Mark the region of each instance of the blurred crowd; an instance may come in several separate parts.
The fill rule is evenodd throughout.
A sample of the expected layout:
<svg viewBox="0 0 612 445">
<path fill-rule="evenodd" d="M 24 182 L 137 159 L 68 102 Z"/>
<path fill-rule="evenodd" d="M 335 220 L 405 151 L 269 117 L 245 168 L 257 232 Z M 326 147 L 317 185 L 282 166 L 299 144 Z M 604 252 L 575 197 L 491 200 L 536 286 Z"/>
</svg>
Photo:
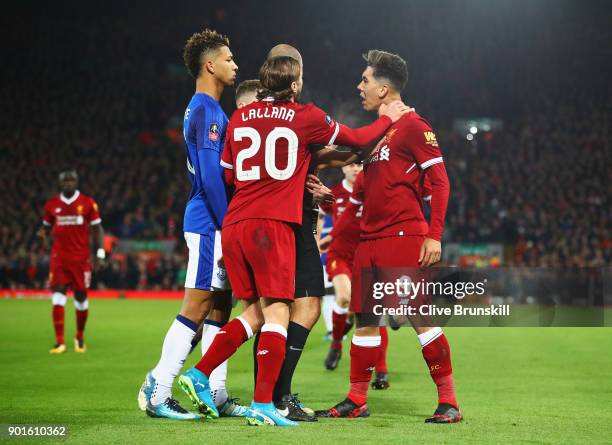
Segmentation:
<svg viewBox="0 0 612 445">
<path fill-rule="evenodd" d="M 400 53 L 407 59 L 410 77 L 404 98 L 433 125 L 444 153 L 452 187 L 445 242 L 498 242 L 508 246 L 506 263 L 533 266 L 593 266 L 611 264 L 612 105 L 610 85 L 609 14 L 567 3 L 525 2 L 517 12 L 511 2 L 496 4 L 497 12 L 471 4 L 433 5 L 392 1 L 368 15 L 342 1 L 320 10 L 305 4 L 289 5 L 279 1 L 263 4 L 213 1 L 204 6 L 159 5 L 144 16 L 137 3 L 92 6 L 86 14 L 75 4 L 63 3 L 44 15 L 26 3 L 11 12 L 14 19 L 3 21 L 6 38 L 5 67 L 0 74 L 0 189 L 0 287 L 44 287 L 48 268 L 48 249 L 35 238 L 44 202 L 57 191 L 57 173 L 72 166 L 80 173 L 80 190 L 98 200 L 106 232 L 116 239 L 177 240 L 175 252 L 155 258 L 137 254 L 114 255 L 97 275 L 93 286 L 128 288 L 181 288 L 187 257 L 182 236 L 182 215 L 188 190 L 181 131 L 183 109 L 193 91 L 193 81 L 182 67 L 182 44 L 191 33 L 208 25 L 230 35 L 242 79 L 255 77 L 260 63 L 271 46 L 282 41 L 298 45 L 305 59 L 304 100 L 312 100 L 342 121 L 355 126 L 371 119 L 360 110 L 355 88 L 364 65 L 360 54 L 372 46 Z M 453 119 L 479 116 L 498 118 L 504 122 L 503 130 L 477 134 L 471 142 L 453 127 Z M 221 101 L 228 115 L 233 109 L 231 89 Z M 384 32 L 355 32 L 385 21 Z M 332 25 L 323 17 L 341 15 L 345 20 Z M 267 24 L 289 22 L 263 34 Z M 337 180 L 338 173 L 326 176 L 327 182 Z"/>
</svg>

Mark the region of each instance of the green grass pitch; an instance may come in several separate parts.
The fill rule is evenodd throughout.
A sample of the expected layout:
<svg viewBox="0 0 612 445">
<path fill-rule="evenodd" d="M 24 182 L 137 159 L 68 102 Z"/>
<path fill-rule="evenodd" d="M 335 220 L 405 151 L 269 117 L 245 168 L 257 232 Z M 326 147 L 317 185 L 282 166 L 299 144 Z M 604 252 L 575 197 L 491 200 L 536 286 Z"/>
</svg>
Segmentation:
<svg viewBox="0 0 612 445">
<path fill-rule="evenodd" d="M 280 443 L 301 444 L 423 443 L 427 444 L 494 443 L 609 443 L 612 439 L 612 331 L 608 328 L 450 328 L 446 330 L 452 349 L 456 388 L 465 422 L 453 425 L 430 425 L 422 422 L 435 408 L 436 395 L 413 332 L 407 328 L 390 334 L 389 363 L 391 387 L 388 391 L 371 391 L 370 404 L 372 415 L 369 419 L 343 420 L 324 420 L 294 428 L 247 428 L 244 419 L 222 419 L 210 422 L 178 422 L 149 418 L 137 409 L 136 396 L 145 374 L 157 361 L 165 333 L 181 303 L 174 301 L 92 300 L 86 335 L 89 351 L 83 355 L 74 354 L 70 339 L 74 334 L 74 315 L 71 302 L 67 305 L 66 320 L 67 354 L 53 357 L 47 353 L 53 341 L 49 300 L 0 300 L 0 423 L 64 423 L 70 427 L 68 443 L 95 444 L 234 444 Z M 321 321 L 311 336 L 294 380 L 294 390 L 308 407 L 327 408 L 345 397 L 348 383 L 348 346 L 339 368 L 333 372 L 325 371 L 322 364 L 328 345 L 322 339 L 323 329 Z M 251 344 L 246 344 L 230 362 L 228 386 L 233 395 L 248 403 L 252 395 Z M 58 439 L 4 439 L 0 443 L 57 443 Z M 185 407 L 192 408 L 179 389 L 175 387 L 175 394 Z M 194 364 L 200 354 L 192 354 L 186 365 Z"/>
</svg>

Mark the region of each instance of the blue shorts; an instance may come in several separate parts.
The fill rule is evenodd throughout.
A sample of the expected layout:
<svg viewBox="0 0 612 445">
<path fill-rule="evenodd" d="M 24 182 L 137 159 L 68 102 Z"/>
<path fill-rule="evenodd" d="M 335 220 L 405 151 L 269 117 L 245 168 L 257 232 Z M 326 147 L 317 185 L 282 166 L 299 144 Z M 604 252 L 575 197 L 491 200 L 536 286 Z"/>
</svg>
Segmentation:
<svg viewBox="0 0 612 445">
<path fill-rule="evenodd" d="M 222 257 L 221 240 L 221 231 L 212 231 L 207 234 L 201 234 L 189 232 L 184 232 L 185 237 L 189 251 L 189 257 L 185 283 L 185 288 L 190 288 L 210 291 L 230 289 L 225 268 L 218 265 L 218 260 Z"/>
</svg>

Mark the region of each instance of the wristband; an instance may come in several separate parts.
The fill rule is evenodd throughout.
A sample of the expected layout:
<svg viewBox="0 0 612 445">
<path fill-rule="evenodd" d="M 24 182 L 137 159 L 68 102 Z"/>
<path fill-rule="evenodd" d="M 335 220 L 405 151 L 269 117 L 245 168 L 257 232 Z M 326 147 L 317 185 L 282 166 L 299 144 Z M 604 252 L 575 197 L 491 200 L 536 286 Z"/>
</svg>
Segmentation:
<svg viewBox="0 0 612 445">
<path fill-rule="evenodd" d="M 106 255 L 106 253 L 104 249 L 102 248 L 98 248 L 96 254 L 96 256 L 97 258 L 102 260 L 105 259 Z"/>
</svg>

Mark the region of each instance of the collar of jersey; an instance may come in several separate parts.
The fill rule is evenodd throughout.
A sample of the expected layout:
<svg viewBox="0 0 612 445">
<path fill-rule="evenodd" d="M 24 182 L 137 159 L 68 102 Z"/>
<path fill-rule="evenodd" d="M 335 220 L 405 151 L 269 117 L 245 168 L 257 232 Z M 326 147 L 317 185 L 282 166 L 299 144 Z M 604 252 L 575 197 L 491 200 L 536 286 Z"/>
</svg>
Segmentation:
<svg viewBox="0 0 612 445">
<path fill-rule="evenodd" d="M 345 189 L 349 192 L 351 193 L 353 192 L 353 188 L 346 179 L 343 179 L 342 184 Z"/>
<path fill-rule="evenodd" d="M 71 198 L 67 198 L 62 194 L 64 193 L 60 193 L 60 198 L 62 201 L 63 202 L 68 205 L 72 204 L 79 196 L 80 195 L 80 191 L 78 190 L 76 190 L 74 194 Z"/>
</svg>

